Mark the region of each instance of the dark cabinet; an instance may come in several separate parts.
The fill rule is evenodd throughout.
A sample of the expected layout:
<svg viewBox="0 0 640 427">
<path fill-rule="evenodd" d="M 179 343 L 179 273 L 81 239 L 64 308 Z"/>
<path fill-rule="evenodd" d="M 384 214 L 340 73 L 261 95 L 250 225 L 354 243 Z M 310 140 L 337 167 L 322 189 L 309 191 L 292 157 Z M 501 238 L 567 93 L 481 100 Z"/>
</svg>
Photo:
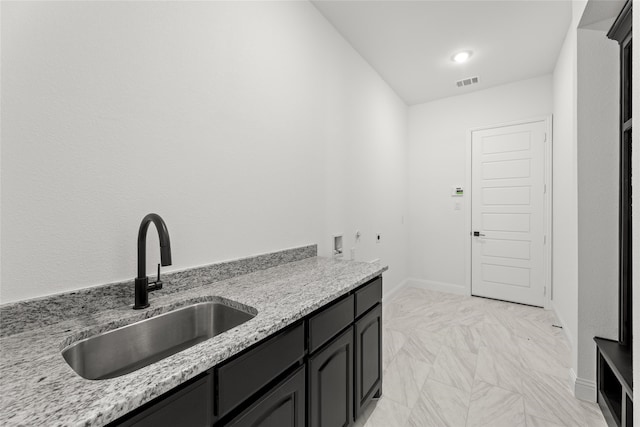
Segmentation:
<svg viewBox="0 0 640 427">
<path fill-rule="evenodd" d="M 308 364 L 308 373 L 310 422 L 309 427 L 343 427 L 352 425 L 353 416 L 353 328 L 349 328 L 317 353 L 310 358 Z"/>
<path fill-rule="evenodd" d="M 354 294 L 349 296 L 320 310 L 320 312 L 310 317 L 308 322 L 309 326 L 308 330 L 309 352 L 312 353 L 334 337 L 342 330 L 353 323 L 354 319 Z"/>
<path fill-rule="evenodd" d="M 215 377 L 215 420 L 221 419 L 261 390 L 273 383 L 296 363 L 301 362 L 305 354 L 304 324 L 301 322 L 262 342 L 229 361 L 214 369 Z"/>
<path fill-rule="evenodd" d="M 611 39 L 616 40 L 620 46 L 620 134 L 618 143 L 620 152 L 619 191 L 619 304 L 619 343 L 624 346 L 632 347 L 632 239 L 632 221 L 632 193 L 631 182 L 632 172 L 631 168 L 632 134 L 632 25 L 633 10 L 632 1 L 628 0 L 607 35 Z"/>
<path fill-rule="evenodd" d="M 382 336 L 382 312 L 381 308 L 382 290 L 382 279 L 378 277 L 370 281 L 340 301 L 320 310 L 309 318 L 309 327 L 308 390 L 309 427 L 343 427 L 351 425 L 373 398 L 380 395 L 382 382 L 381 344 Z"/>
<path fill-rule="evenodd" d="M 304 427 L 306 415 L 305 407 L 306 403 L 305 394 L 306 383 L 304 366 L 303 365 L 273 389 L 229 423 L 228 426 L 239 427 Z"/>
<path fill-rule="evenodd" d="M 375 305 L 381 302 L 382 296 L 382 278 L 378 277 L 367 284 L 355 292 L 356 311 L 355 316 L 359 317 Z"/>
<path fill-rule="evenodd" d="M 174 390 L 154 400 L 108 426 L 163 427 L 171 427 L 178 426 L 189 427 L 207 427 L 211 425 L 212 419 L 212 396 L 213 388 L 211 374 L 207 373 L 203 376 L 180 386 Z"/>
<path fill-rule="evenodd" d="M 355 417 L 357 418 L 374 396 L 378 395 L 381 389 L 382 378 L 382 309 L 381 304 L 379 304 L 355 323 L 355 329 Z"/>
<path fill-rule="evenodd" d="M 621 426 L 625 427 L 633 425 L 633 377 L 632 354 L 633 342 L 632 299 L 632 254 L 632 190 L 631 186 L 632 124 L 632 31 L 633 11 L 632 1 L 628 0 L 607 35 L 610 39 L 618 41 L 620 48 L 620 135 L 618 143 L 620 148 L 619 205 L 619 337 L 618 342 L 595 337 L 597 348 L 597 399 L 605 419 L 610 426 Z"/>
<path fill-rule="evenodd" d="M 182 385 L 116 421 L 111 426 L 129 426 L 244 427 L 349 427 L 373 398 L 380 395 L 382 383 L 381 360 L 382 330 L 382 278 L 377 277 L 320 309 L 236 355 L 193 380 Z"/>
</svg>

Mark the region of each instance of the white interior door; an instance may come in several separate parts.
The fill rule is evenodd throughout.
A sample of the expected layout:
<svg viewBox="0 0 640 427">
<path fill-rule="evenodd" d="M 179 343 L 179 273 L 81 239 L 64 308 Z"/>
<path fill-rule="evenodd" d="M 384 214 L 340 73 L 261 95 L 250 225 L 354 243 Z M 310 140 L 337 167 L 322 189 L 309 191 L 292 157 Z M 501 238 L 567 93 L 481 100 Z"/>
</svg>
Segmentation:
<svg viewBox="0 0 640 427">
<path fill-rule="evenodd" d="M 544 306 L 545 277 L 544 264 L 545 227 L 544 209 L 546 121 L 491 128 L 472 132 L 472 245 L 472 294 L 486 297 L 538 306 Z"/>
</svg>

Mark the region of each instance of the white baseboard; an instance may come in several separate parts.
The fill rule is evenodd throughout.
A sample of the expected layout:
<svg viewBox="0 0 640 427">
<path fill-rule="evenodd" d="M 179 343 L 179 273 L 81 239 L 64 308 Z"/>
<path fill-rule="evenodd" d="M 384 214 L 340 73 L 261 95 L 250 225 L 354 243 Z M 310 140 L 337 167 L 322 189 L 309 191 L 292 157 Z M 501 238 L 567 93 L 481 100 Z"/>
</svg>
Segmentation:
<svg viewBox="0 0 640 427">
<path fill-rule="evenodd" d="M 569 374 L 569 379 L 571 388 L 573 391 L 576 398 L 587 401 L 592 402 L 596 402 L 597 395 L 596 391 L 597 389 L 596 382 L 577 377 L 575 371 L 572 369 L 570 369 Z"/>
<path fill-rule="evenodd" d="M 468 295 L 467 289 L 461 285 L 457 285 L 449 283 L 428 280 L 412 278 L 406 280 L 408 286 L 418 288 L 426 289 L 436 291 L 456 294 L 463 295 Z"/>
<path fill-rule="evenodd" d="M 383 303 L 389 302 L 390 301 L 396 296 L 399 291 L 407 286 L 408 280 L 409 279 L 406 279 L 402 281 L 397 285 L 389 290 L 385 289 L 384 284 L 383 287 Z"/>
<path fill-rule="evenodd" d="M 570 389 L 576 398 L 587 401 L 596 402 L 597 396 L 596 390 L 597 390 L 596 384 L 594 381 L 578 378 L 575 372 L 574 368 L 569 368 L 569 385 Z M 550 306 L 550 309 L 554 314 L 558 322 L 562 328 L 562 332 L 568 343 L 572 354 L 575 352 L 574 341 L 572 338 L 572 332 L 568 329 L 564 320 L 559 314 L 552 302 Z"/>
<path fill-rule="evenodd" d="M 554 314 L 556 318 L 562 327 L 562 331 L 564 335 L 568 342 L 572 352 L 574 351 L 574 342 L 573 338 L 572 331 L 567 328 L 566 323 L 563 318 L 559 314 L 557 310 L 552 301 L 551 306 L 550 304 L 550 309 Z"/>
</svg>

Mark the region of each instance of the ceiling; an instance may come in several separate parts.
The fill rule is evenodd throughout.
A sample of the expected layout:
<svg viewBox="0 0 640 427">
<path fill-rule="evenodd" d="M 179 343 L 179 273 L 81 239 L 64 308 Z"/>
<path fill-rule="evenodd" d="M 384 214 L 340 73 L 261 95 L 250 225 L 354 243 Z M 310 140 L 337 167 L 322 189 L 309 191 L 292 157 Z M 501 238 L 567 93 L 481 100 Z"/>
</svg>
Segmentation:
<svg viewBox="0 0 640 427">
<path fill-rule="evenodd" d="M 543 1 L 526 1 L 522 0 L 500 1 L 431 1 L 404 1 L 314 0 L 313 4 L 375 69 L 407 104 L 411 105 L 483 89 L 493 86 L 530 78 L 552 72 L 571 19 L 571 2 L 567 0 Z M 451 61 L 452 54 L 462 50 L 473 50 L 473 55 L 465 64 L 458 64 Z M 479 75 L 479 84 L 458 88 L 456 80 Z"/>
<path fill-rule="evenodd" d="M 613 22 L 624 6 L 627 0 L 590 0 L 587 4 L 579 24 L 579 28 L 592 29 L 602 31 L 607 31 L 612 26 Z"/>
</svg>

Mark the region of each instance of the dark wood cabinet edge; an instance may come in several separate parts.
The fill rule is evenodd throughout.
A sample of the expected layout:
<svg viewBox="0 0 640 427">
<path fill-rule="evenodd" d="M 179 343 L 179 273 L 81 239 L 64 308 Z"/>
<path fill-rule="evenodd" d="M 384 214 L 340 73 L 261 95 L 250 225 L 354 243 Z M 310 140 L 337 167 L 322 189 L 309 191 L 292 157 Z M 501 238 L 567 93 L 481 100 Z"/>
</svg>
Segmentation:
<svg viewBox="0 0 640 427">
<path fill-rule="evenodd" d="M 214 418 L 214 427 L 220 427 L 225 426 L 253 405 L 260 401 L 271 391 L 292 377 L 300 369 L 305 367 L 305 362 L 301 359 L 261 388 L 241 403 L 219 418 Z"/>
<path fill-rule="evenodd" d="M 373 399 L 381 397 L 382 391 L 382 381 L 383 377 L 382 360 L 383 355 L 382 350 L 383 345 L 382 340 L 382 335 L 381 333 L 380 344 L 378 351 L 378 357 L 381 364 L 379 367 L 379 378 L 371 388 L 363 399 L 359 399 L 357 391 L 359 390 L 358 379 L 358 375 L 356 371 L 359 360 L 355 360 L 354 367 L 354 421 L 363 413 L 365 408 L 370 404 Z M 357 359 L 359 352 L 359 345 L 356 334 L 358 321 L 362 320 L 370 313 L 376 310 L 380 310 L 380 318 L 382 321 L 382 301 L 380 301 L 360 316 L 354 323 L 354 355 Z"/>
<path fill-rule="evenodd" d="M 610 404 L 608 399 L 599 391 L 597 391 L 597 399 L 598 405 L 602 412 L 604 418 L 608 426 L 621 426 L 621 421 L 614 415 L 610 409 Z"/>
<path fill-rule="evenodd" d="M 348 293 L 344 298 L 340 298 L 328 304 L 319 310 L 315 315 L 306 316 L 308 327 L 308 344 L 307 349 L 309 354 L 316 353 L 323 347 L 335 336 L 351 324 L 352 324 L 355 317 L 355 299 L 354 294 Z"/>
<path fill-rule="evenodd" d="M 224 425 L 234 425 L 252 410 L 271 398 L 284 387 L 290 388 L 295 382 L 296 380 L 301 379 L 304 386 L 302 395 L 305 408 L 304 418 L 306 418 L 306 406 L 307 402 L 306 395 L 306 366 L 301 364 L 292 369 L 275 384 L 259 396 L 256 400 L 245 407 L 243 411 L 241 411 L 233 417 L 225 417 Z M 296 378 L 300 376 L 302 378 Z"/>
<path fill-rule="evenodd" d="M 308 359 L 323 351 L 332 344 L 336 337 L 340 335 L 352 328 L 355 323 L 352 322 L 346 326 L 338 331 L 334 335 L 321 345 L 312 352 L 308 352 L 308 353 L 305 359 Z"/>
<path fill-rule="evenodd" d="M 619 196 L 619 205 L 618 220 L 619 224 L 618 241 L 619 252 L 618 309 L 618 320 L 619 332 L 617 341 L 595 337 L 596 349 L 596 370 L 597 400 L 608 426 L 629 425 L 629 417 L 633 417 L 633 374 L 632 343 L 633 335 L 632 316 L 631 247 L 629 239 L 630 231 L 631 202 L 627 188 L 627 181 L 631 173 L 630 164 L 627 169 L 628 153 L 627 148 L 631 149 L 631 143 L 628 139 L 632 129 L 632 110 L 631 89 L 632 81 L 630 57 L 632 48 L 633 38 L 632 27 L 633 23 L 632 0 L 627 0 L 607 34 L 608 38 L 617 41 L 620 47 L 619 124 L 618 142 L 620 149 Z M 627 403 L 631 402 L 631 410 Z"/>
<path fill-rule="evenodd" d="M 304 357 L 255 393 L 251 397 L 222 417 L 215 419 L 215 425 L 224 425 L 238 415 L 244 410 L 258 401 L 262 395 L 275 386 L 294 371 L 303 365 L 307 365 L 308 359 L 315 354 L 319 353 L 332 344 L 336 337 L 340 336 L 354 326 L 355 321 L 365 316 L 381 303 L 376 304 L 360 316 L 356 318 L 342 329 L 311 353 L 309 350 L 309 319 L 330 307 L 343 301 L 352 296 L 358 291 L 366 287 L 383 276 L 379 275 L 368 280 L 364 283 L 338 297 L 293 323 L 253 344 L 251 346 L 232 356 L 223 362 L 211 368 L 212 373 L 216 369 L 239 358 L 272 339 L 297 327 L 302 323 L 304 327 L 305 345 L 305 352 Z M 214 393 L 218 392 L 217 387 L 214 386 Z M 377 394 L 380 394 L 380 384 L 378 388 Z M 212 393 L 212 397 L 216 402 L 217 400 Z"/>
<path fill-rule="evenodd" d="M 303 319 L 307 319 L 321 312 L 332 305 L 336 304 L 352 295 L 361 290 L 375 281 L 382 278 L 382 275 L 377 275 L 351 290 L 339 296 L 317 309 L 304 316 Z"/>
<path fill-rule="evenodd" d="M 607 34 L 608 38 L 622 43 L 626 36 L 631 31 L 632 21 L 632 0 L 628 0 L 626 4 L 623 7 L 611 28 Z"/>
<path fill-rule="evenodd" d="M 329 302 L 321 307 L 266 337 L 253 343 L 248 347 L 233 355 L 222 362 L 213 366 L 202 373 L 180 384 L 171 390 L 142 405 L 108 424 L 107 427 L 113 427 L 122 425 L 157 404 L 177 398 L 195 383 L 205 378 L 210 382 L 211 399 L 213 412 L 213 404 L 216 400 L 214 395 L 217 391 L 215 384 L 215 369 L 221 366 L 231 362 L 281 334 L 293 329 L 303 324 L 305 329 L 304 334 L 306 340 L 304 357 L 263 387 L 240 405 L 222 417 L 215 420 L 215 425 L 223 425 L 260 399 L 263 394 L 276 385 L 302 366 L 306 366 L 309 356 L 308 347 L 308 319 L 323 310 L 353 295 L 376 280 L 382 278 L 382 275 L 377 275 L 362 284 Z M 321 351 L 333 342 L 335 338 L 341 335 L 354 325 L 355 321 L 366 315 L 378 305 L 372 307 L 356 318 L 346 327 L 335 334 L 333 338 L 314 351 L 314 355 Z M 380 389 L 376 393 L 380 395 Z"/>
<path fill-rule="evenodd" d="M 333 341 L 335 337 L 341 334 L 352 326 L 353 326 L 356 321 L 366 316 L 379 305 L 383 303 L 381 299 L 379 302 L 365 311 L 365 312 L 358 316 L 354 316 L 354 320 L 349 324 L 334 334 L 333 336 L 311 352 L 307 351 L 308 357 L 321 351 L 324 349 Z M 334 300 L 326 305 L 304 317 L 304 319 L 308 319 L 321 312 L 325 309 L 349 297 L 381 277 L 382 276 L 377 276 L 346 294 Z M 309 340 L 308 329 L 305 331 L 307 334 L 307 341 Z M 309 328 L 308 322 L 306 322 L 306 327 Z M 307 350 L 309 349 L 308 341 L 307 343 Z"/>
<path fill-rule="evenodd" d="M 622 373 L 622 370 L 628 369 L 632 371 L 631 351 L 627 347 L 620 344 L 616 341 L 603 338 L 595 337 L 594 340 L 598 348 L 598 352 L 605 360 L 628 396 L 633 400 L 633 384 L 628 381 Z M 619 366 L 620 362 L 617 361 L 618 358 L 614 359 L 610 353 L 609 347 L 619 348 L 619 351 L 625 355 L 629 354 L 629 366 Z"/>
<path fill-rule="evenodd" d="M 357 292 L 358 291 L 375 281 L 382 278 L 382 275 L 378 275 L 368 280 L 364 283 L 360 285 L 359 285 L 350 292 L 351 293 Z"/>
<path fill-rule="evenodd" d="M 307 354 L 307 348 L 304 339 L 306 332 L 305 328 L 307 323 L 305 319 L 301 319 L 286 327 L 261 340 L 221 363 L 211 368 L 214 377 L 213 384 L 213 409 L 214 421 L 216 424 L 221 421 L 230 419 L 242 412 L 243 408 L 257 400 L 263 394 L 276 385 L 293 370 L 303 364 Z M 302 328 L 302 351 L 291 365 L 275 376 L 261 387 L 250 394 L 242 401 L 222 414 L 220 414 L 219 401 L 219 394 L 220 382 L 219 369 L 238 363 L 247 355 L 261 346 L 276 343 L 286 335 L 295 332 L 297 328 Z"/>
<path fill-rule="evenodd" d="M 227 363 L 228 363 L 244 354 L 249 352 L 260 345 L 273 338 L 278 334 L 283 333 L 290 329 L 297 327 L 300 323 L 305 322 L 305 327 L 308 328 L 308 321 L 304 322 L 314 315 L 319 313 L 330 306 L 339 302 L 370 284 L 374 281 L 382 277 L 380 274 L 344 294 L 339 296 L 326 304 L 281 329 L 266 337 L 252 344 L 248 347 L 233 355 L 209 369 L 214 369 Z M 305 330 L 305 336 L 308 336 L 307 330 Z M 366 316 L 366 312 L 362 314 Z M 306 347 L 308 350 L 308 344 Z"/>
<path fill-rule="evenodd" d="M 125 426 L 133 425 L 130 423 L 139 416 L 151 408 L 158 406 L 157 409 L 161 409 L 161 407 L 166 405 L 179 398 L 186 393 L 189 393 L 193 388 L 198 387 L 203 380 L 207 382 L 207 387 L 210 394 L 209 398 L 212 406 L 213 392 L 213 374 L 211 369 L 210 369 L 184 382 L 167 392 L 157 397 L 106 425 L 106 427 Z"/>
<path fill-rule="evenodd" d="M 257 341 L 246 348 L 237 353 L 230 356 L 226 359 L 210 368 L 212 371 L 222 366 L 232 362 L 248 353 L 256 348 L 272 339 L 276 338 L 278 335 L 286 333 L 294 329 L 302 324 L 305 320 L 305 318 L 302 318 L 288 325 L 281 329 L 274 332 L 270 335 Z"/>
<path fill-rule="evenodd" d="M 379 302 L 369 308 L 359 316 L 358 315 L 355 319 L 355 321 L 357 321 L 361 319 L 368 315 L 369 313 L 377 308 L 377 306 L 382 304 L 382 303 L 381 299 Z"/>
<path fill-rule="evenodd" d="M 631 255 L 631 250 L 626 243 L 630 229 L 626 229 L 625 224 L 630 224 L 630 215 L 626 208 L 630 202 L 625 196 L 625 171 L 624 167 L 625 161 L 625 149 L 626 133 L 632 131 L 632 126 L 630 98 L 630 87 L 632 76 L 627 74 L 629 70 L 626 65 L 629 61 L 627 50 L 632 42 L 633 7 L 632 0 L 627 0 L 607 34 L 608 38 L 617 41 L 620 46 L 620 86 L 619 90 L 620 100 L 620 133 L 618 137 L 620 149 L 619 206 L 618 220 L 619 224 L 619 277 L 618 284 L 619 292 L 618 315 L 619 335 L 618 340 L 620 344 L 631 348 L 632 334 L 632 317 L 631 296 L 632 288 L 630 284 L 631 279 L 628 275 L 627 269 L 630 275 Z"/>
<path fill-rule="evenodd" d="M 350 343 L 347 351 L 350 352 L 350 367 L 351 371 L 347 373 L 347 383 L 350 381 L 348 397 L 350 401 L 347 407 L 348 412 L 347 417 L 349 423 L 342 427 L 350 427 L 354 424 L 355 418 L 355 351 L 355 326 L 353 321 L 349 326 L 333 336 L 325 345 L 308 357 L 305 364 L 306 368 L 307 408 L 306 427 L 314 426 L 313 415 L 312 400 L 313 394 L 312 390 L 313 386 L 313 365 L 314 361 L 322 360 L 324 352 L 342 341 L 346 341 L 346 337 L 350 335 Z M 334 354 L 324 361 L 323 365 L 336 356 Z"/>
<path fill-rule="evenodd" d="M 370 281 L 364 286 L 358 288 L 355 292 L 355 314 L 356 318 L 360 317 L 379 302 L 382 298 L 382 277 L 377 277 Z"/>
</svg>

